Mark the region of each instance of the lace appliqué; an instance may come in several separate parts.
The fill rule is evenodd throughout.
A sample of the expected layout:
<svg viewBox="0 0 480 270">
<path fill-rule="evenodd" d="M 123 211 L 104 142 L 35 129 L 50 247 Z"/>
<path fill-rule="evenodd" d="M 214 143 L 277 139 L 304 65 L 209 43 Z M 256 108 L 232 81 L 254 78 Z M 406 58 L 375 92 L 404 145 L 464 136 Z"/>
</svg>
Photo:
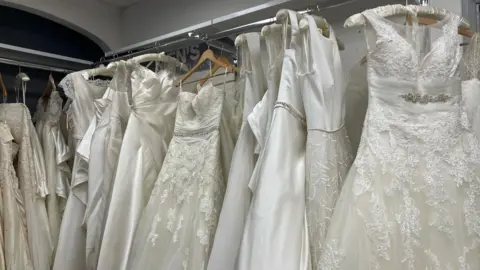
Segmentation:
<svg viewBox="0 0 480 270">
<path fill-rule="evenodd" d="M 433 95 L 414 93 L 410 93 L 406 94 L 403 94 L 399 96 L 408 102 L 415 103 L 425 104 L 432 103 L 443 103 L 448 101 L 452 99 L 452 97 L 448 95 L 444 94 L 437 95 Z"/>
</svg>

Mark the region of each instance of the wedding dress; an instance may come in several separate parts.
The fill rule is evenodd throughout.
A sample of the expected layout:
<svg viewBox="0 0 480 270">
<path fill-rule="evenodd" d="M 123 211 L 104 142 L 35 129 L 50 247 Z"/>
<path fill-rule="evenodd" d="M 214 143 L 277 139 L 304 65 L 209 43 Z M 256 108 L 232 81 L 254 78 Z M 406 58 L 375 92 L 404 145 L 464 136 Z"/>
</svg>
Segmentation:
<svg viewBox="0 0 480 270">
<path fill-rule="evenodd" d="M 86 270 L 86 232 L 83 223 L 87 201 L 88 185 L 88 161 L 83 157 L 77 153 L 77 149 L 95 116 L 94 100 L 101 98 L 104 94 L 110 82 L 98 80 L 90 81 L 84 78 L 82 72 L 76 72 L 68 75 L 60 82 L 59 86 L 62 87 L 66 95 L 72 102 L 69 108 L 69 124 L 72 132 L 73 142 L 73 147 L 72 151 L 75 151 L 75 157 L 72 172 L 71 189 L 65 209 L 60 230 L 59 239 L 54 261 L 53 270 Z"/>
<path fill-rule="evenodd" d="M 174 136 L 170 145 L 164 164 L 157 180 L 153 191 L 138 226 L 131 252 L 128 269 L 154 270 L 158 269 L 171 270 L 201 270 L 206 269 L 224 193 L 224 180 L 221 170 L 219 129 L 225 93 L 224 89 L 214 87 L 212 83 L 206 83 L 198 94 L 184 92 L 180 93 L 175 126 Z"/>
<path fill-rule="evenodd" d="M 142 213 L 149 199 L 164 159 L 173 134 L 179 89 L 175 87 L 173 74 L 165 70 L 157 74 L 139 64 L 134 64 L 131 79 L 132 90 L 131 111 L 120 151 L 118 163 L 112 191 L 110 205 L 106 219 L 106 223 L 99 258 L 98 269 L 112 269 L 119 270 L 126 269 L 129 254 L 131 250 L 134 234 Z"/>
<path fill-rule="evenodd" d="M 58 92 L 54 90 L 50 95 L 46 107 L 43 97 L 38 101 L 37 110 L 34 117 L 36 118 L 36 128 L 42 147 L 45 161 L 48 190 L 47 201 L 47 210 L 49 221 L 51 234 L 54 245 L 58 242 L 58 238 L 63 212 L 64 211 L 70 187 L 71 171 L 66 162 L 70 156 L 70 150 L 66 143 L 60 128 L 60 117 L 62 113 L 62 107 L 63 101 Z"/>
<path fill-rule="evenodd" d="M 112 81 L 103 98 L 95 101 L 96 113 L 96 126 L 90 141 L 83 141 L 79 147 L 79 151 L 83 156 L 88 157 L 89 166 L 88 171 L 88 200 L 85 215 L 85 221 L 87 230 L 86 241 L 86 251 L 87 269 L 97 270 L 98 257 L 100 250 L 105 221 L 109 206 L 111 191 L 123 138 L 130 112 L 130 108 L 128 103 L 130 84 L 129 78 L 130 74 L 125 61 L 119 61 Z"/>
<path fill-rule="evenodd" d="M 467 123 L 462 116 L 461 94 L 458 66 L 461 59 L 461 36 L 457 34 L 461 17 L 450 13 L 433 25 L 419 26 L 414 15 L 412 26 L 395 23 L 368 9 L 362 13 L 369 26 L 367 36 L 368 58 L 369 103 L 361 142 L 354 164 L 350 170 L 336 205 L 322 254 L 322 269 L 328 270 L 341 269 L 387 269 L 391 270 L 420 269 L 480 269 L 480 230 L 479 207 L 480 191 L 480 149 L 478 141 L 472 133 L 465 129 Z M 441 27 L 439 36 L 428 51 L 422 51 L 424 35 L 436 30 Z"/>
<path fill-rule="evenodd" d="M 345 97 L 345 106 L 346 108 L 345 123 L 353 154 L 355 157 L 359 146 L 368 104 L 368 93 L 367 70 L 367 64 L 365 61 L 361 60 L 351 69 Z"/>
<path fill-rule="evenodd" d="M 462 97 L 466 112 L 472 129 L 479 139 L 480 137 L 480 63 L 479 59 L 480 53 L 480 34 L 475 33 L 473 37 L 471 38 L 463 56 L 462 67 Z"/>
<path fill-rule="evenodd" d="M 256 159 L 254 152 L 255 142 L 255 138 L 247 121 L 247 117 L 251 112 L 256 103 L 259 102 L 266 87 L 260 55 L 260 38 L 259 33 L 246 33 L 246 44 L 241 47 L 242 55 L 242 76 L 245 77 L 243 115 L 244 121 L 241 128 L 239 139 L 236 144 L 228 177 L 226 194 L 223 203 L 208 265 L 208 270 L 221 270 L 234 269 L 235 263 L 238 253 L 243 232 L 245 218 L 248 211 L 248 207 L 250 203 L 250 192 L 248 188 L 248 182 L 253 171 Z"/>
<path fill-rule="evenodd" d="M 306 208 L 311 261 L 313 270 L 320 269 L 320 258 L 333 210 L 344 180 L 353 160 L 346 129 L 344 125 L 345 117 L 345 108 L 344 99 L 346 86 L 337 42 L 333 29 L 329 26 L 329 37 L 324 37 L 318 29 L 314 18 L 309 15 L 304 15 L 310 28 L 303 34 L 305 43 L 302 52 L 302 61 L 297 64 L 300 72 L 299 79 L 305 112 L 307 129 L 306 154 Z"/>
<path fill-rule="evenodd" d="M 24 214 L 26 218 L 27 238 L 28 245 L 30 252 L 30 258 L 34 270 L 49 270 L 51 267 L 51 261 L 54 249 L 50 234 L 49 225 L 45 203 L 45 197 L 48 192 L 46 183 L 44 159 L 40 143 L 31 119 L 31 115 L 27 107 L 22 103 L 0 104 L 0 116 L 10 129 L 13 139 L 19 146 L 18 157 L 16 166 L 16 170 L 19 184 L 23 197 L 24 203 Z M 6 259 L 11 255 L 6 254 Z"/>
<path fill-rule="evenodd" d="M 300 92 L 297 74 L 297 61 L 299 52 L 301 48 L 297 17 L 295 12 L 289 10 L 289 16 L 292 32 L 290 48 L 286 49 L 284 58 L 279 91 L 268 134 L 257 164 L 258 171 L 253 175 L 249 185 L 253 192 L 252 200 L 245 226 L 243 238 L 239 256 L 238 269 L 243 270 L 264 270 L 274 269 L 278 270 L 307 269 L 309 264 L 308 251 L 308 242 L 305 218 L 305 156 L 306 136 L 304 104 Z M 286 38 L 286 30 L 282 37 Z"/>
<path fill-rule="evenodd" d="M 2 269 L 29 269 L 33 270 L 30 254 L 30 249 L 28 244 L 26 223 L 25 208 L 23 196 L 20 190 L 20 185 L 14 168 L 13 161 L 20 147 L 12 140 L 14 139 L 7 124 L 3 120 L 0 124 L 0 164 L 2 168 L 1 182 L 2 210 L 2 233 L 4 242 L 1 243 L 1 252 L 6 255 Z"/>
</svg>

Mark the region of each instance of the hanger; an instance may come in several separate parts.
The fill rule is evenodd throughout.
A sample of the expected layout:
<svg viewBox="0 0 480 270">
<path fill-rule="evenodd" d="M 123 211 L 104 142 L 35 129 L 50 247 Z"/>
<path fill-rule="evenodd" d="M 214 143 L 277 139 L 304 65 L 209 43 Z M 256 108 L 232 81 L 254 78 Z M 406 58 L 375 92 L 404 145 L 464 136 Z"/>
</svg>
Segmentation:
<svg viewBox="0 0 480 270">
<path fill-rule="evenodd" d="M 56 91 L 56 87 L 54 79 L 51 73 L 50 73 L 48 78 L 47 85 L 41 97 L 43 99 L 45 111 L 47 109 L 48 101 L 50 97 L 50 94 L 54 91 Z"/>
<path fill-rule="evenodd" d="M 82 74 L 82 75 L 87 81 L 90 77 L 101 76 L 113 77 L 114 73 L 114 69 L 103 66 L 105 65 L 100 65 L 99 67 L 91 69 L 85 70 Z M 109 67 L 111 63 L 112 64 L 111 62 L 109 65 Z"/>
<path fill-rule="evenodd" d="M 3 79 L 3 77 L 0 72 L 0 85 L 2 89 L 3 93 L 3 103 L 6 103 L 7 102 L 7 98 L 8 94 L 7 89 L 5 85 Z"/>
<path fill-rule="evenodd" d="M 20 66 L 18 67 L 19 69 L 18 74 L 16 76 L 17 81 L 19 80 L 25 82 L 29 81 L 30 79 L 28 75 L 26 73 L 22 72 Z"/>
<path fill-rule="evenodd" d="M 310 15 L 314 18 L 317 25 L 319 31 L 322 31 L 322 35 L 326 36 L 324 37 L 329 37 L 330 29 L 331 26 L 328 23 L 323 17 L 315 15 Z M 276 22 L 279 23 L 283 23 L 288 17 L 288 10 L 286 9 L 282 9 L 277 12 L 276 17 Z M 308 29 L 308 21 L 304 20 L 304 15 L 297 12 L 296 11 L 297 18 L 299 22 L 299 29 L 302 31 Z M 339 48 L 341 51 L 345 50 L 345 46 L 343 42 L 337 37 L 336 38 L 337 44 Z"/>
<path fill-rule="evenodd" d="M 375 8 L 367 10 L 373 12 L 382 17 L 386 17 L 398 15 L 402 15 L 413 16 L 417 17 L 419 23 L 425 25 L 429 25 L 438 21 L 437 19 L 444 18 L 448 14 L 452 14 L 447 10 L 428 6 L 414 5 L 406 5 L 397 4 L 393 5 L 388 5 L 382 6 Z M 365 23 L 365 18 L 362 12 L 349 17 L 344 23 L 344 27 L 347 28 L 364 25 Z M 470 25 L 466 19 L 461 18 L 459 33 L 471 37 L 473 34 L 470 29 Z"/>
<path fill-rule="evenodd" d="M 129 60 L 137 63 L 152 62 L 161 62 L 169 64 L 174 64 L 176 68 L 177 67 L 183 71 L 187 72 L 188 71 L 188 67 L 177 59 L 171 56 L 165 54 L 165 52 L 160 52 L 162 53 L 143 54 L 145 55 L 138 56 L 133 58 Z"/>
<path fill-rule="evenodd" d="M 212 77 L 213 77 L 218 70 L 225 66 L 215 63 L 213 67 L 210 71 L 209 74 L 200 80 L 199 84 L 202 85 Z M 228 65 L 233 71 L 231 72 L 240 72 L 239 68 L 236 67 L 232 65 L 227 57 L 223 55 L 216 59 L 225 65 Z"/>
<path fill-rule="evenodd" d="M 225 68 L 228 72 L 234 72 L 234 70 L 232 66 L 231 65 L 219 60 L 215 57 L 214 53 L 211 49 L 207 49 L 200 57 L 199 61 L 198 61 L 194 67 L 187 72 L 183 78 L 182 77 L 181 83 L 185 82 L 190 76 L 198 70 L 202 64 L 208 60 L 209 60 L 215 64 L 217 64 L 221 67 Z"/>
</svg>

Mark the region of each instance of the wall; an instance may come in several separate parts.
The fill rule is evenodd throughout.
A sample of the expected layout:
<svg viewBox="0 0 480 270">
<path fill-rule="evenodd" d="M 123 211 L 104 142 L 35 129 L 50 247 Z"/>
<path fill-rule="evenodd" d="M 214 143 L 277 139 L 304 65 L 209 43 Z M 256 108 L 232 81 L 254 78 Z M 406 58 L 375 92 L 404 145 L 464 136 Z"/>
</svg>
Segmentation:
<svg viewBox="0 0 480 270">
<path fill-rule="evenodd" d="M 121 47 L 121 11 L 96 1 L 89 1 L 83 0 L 79 1 L 57 0 L 0 0 L 0 5 L 4 5 L 24 10 L 36 14 L 67 26 L 85 35 L 97 43 L 105 51 L 114 50 Z"/>
<path fill-rule="evenodd" d="M 125 9 L 122 15 L 122 27 L 123 33 L 122 42 L 125 46 L 149 39 L 184 28 L 235 12 L 268 2 L 267 0 L 182 0 L 168 1 L 168 6 L 165 1 L 151 0 L 142 0 L 142 1 Z"/>
</svg>

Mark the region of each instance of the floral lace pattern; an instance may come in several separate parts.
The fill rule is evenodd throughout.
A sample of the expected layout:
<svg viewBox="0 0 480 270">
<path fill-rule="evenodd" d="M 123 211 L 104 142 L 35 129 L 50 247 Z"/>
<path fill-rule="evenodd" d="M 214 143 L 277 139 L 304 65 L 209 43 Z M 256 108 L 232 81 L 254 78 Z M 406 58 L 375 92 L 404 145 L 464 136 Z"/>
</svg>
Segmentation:
<svg viewBox="0 0 480 270">
<path fill-rule="evenodd" d="M 457 29 L 459 22 L 458 16 L 449 14 L 437 24 L 442 25 L 443 35 L 433 43 L 431 51 L 422 59 L 411 58 L 412 49 L 408 39 L 401 37 L 391 23 L 367 10 L 364 14 L 377 32 L 377 46 L 368 59 L 370 92 L 368 109 L 358 154 L 342 189 L 331 224 L 321 261 L 322 269 L 385 269 L 480 269 L 480 233 L 480 144 L 465 122 L 459 94 L 460 90 L 457 68 L 460 62 Z M 452 99 L 434 103 L 413 103 L 397 97 L 399 92 L 409 92 L 400 80 L 406 80 L 416 86 L 413 93 L 432 95 L 448 94 Z M 449 83 L 453 86 L 448 93 L 442 88 L 429 88 L 428 84 L 438 80 Z M 418 26 L 405 28 L 415 32 Z"/>
<path fill-rule="evenodd" d="M 220 160 L 220 147 L 219 130 L 223 93 L 214 88 L 200 90 L 207 92 L 194 95 L 189 93 L 181 94 L 175 128 L 175 134 L 170 144 L 167 155 L 147 206 L 141 219 L 130 258 L 129 267 L 133 269 L 150 269 L 154 266 L 167 269 L 173 264 L 179 264 L 184 269 L 205 269 L 219 217 L 225 189 Z M 207 103 L 212 105 L 208 107 L 195 107 Z M 210 127 L 204 125 L 209 123 Z"/>
<path fill-rule="evenodd" d="M 335 204 L 347 173 L 352 163 L 353 159 L 350 153 L 350 147 L 345 127 L 335 132 L 327 132 L 312 130 L 308 132 L 306 154 L 306 165 L 307 169 L 306 182 L 306 205 L 309 239 L 311 256 L 314 269 L 320 264 L 320 260 L 326 235 L 334 209 Z"/>
</svg>

